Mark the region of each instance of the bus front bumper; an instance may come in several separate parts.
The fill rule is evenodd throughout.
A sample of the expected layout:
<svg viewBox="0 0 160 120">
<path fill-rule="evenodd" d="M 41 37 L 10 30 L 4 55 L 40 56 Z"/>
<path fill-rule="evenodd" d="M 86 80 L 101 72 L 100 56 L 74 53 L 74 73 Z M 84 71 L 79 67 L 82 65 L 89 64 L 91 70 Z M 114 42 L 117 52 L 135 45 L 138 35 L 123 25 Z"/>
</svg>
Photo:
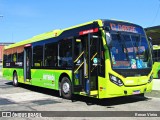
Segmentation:
<svg viewBox="0 0 160 120">
<path fill-rule="evenodd" d="M 100 90 L 99 94 L 99 98 L 110 98 L 124 96 L 135 95 L 142 94 L 147 92 L 151 92 L 152 88 L 153 81 L 151 82 L 143 85 L 135 86 L 118 86 L 114 84 L 112 84 L 111 82 L 110 87 L 106 87 L 105 91 L 101 90 Z"/>
</svg>

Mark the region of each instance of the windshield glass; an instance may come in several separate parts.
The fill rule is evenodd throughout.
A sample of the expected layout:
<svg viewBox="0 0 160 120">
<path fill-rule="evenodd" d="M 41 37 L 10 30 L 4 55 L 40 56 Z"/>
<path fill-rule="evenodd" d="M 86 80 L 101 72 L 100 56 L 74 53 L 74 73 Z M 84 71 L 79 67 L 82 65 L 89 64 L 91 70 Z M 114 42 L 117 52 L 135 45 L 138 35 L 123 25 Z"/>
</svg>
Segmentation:
<svg viewBox="0 0 160 120">
<path fill-rule="evenodd" d="M 112 63 L 112 67 L 116 69 L 135 69 L 150 68 L 151 66 L 151 60 L 149 58 L 149 49 L 147 41 L 145 37 L 141 37 L 140 35 L 132 34 L 134 35 L 122 34 L 111 34 L 111 37 L 112 41 L 109 48 L 110 48 L 111 59 Z"/>
</svg>

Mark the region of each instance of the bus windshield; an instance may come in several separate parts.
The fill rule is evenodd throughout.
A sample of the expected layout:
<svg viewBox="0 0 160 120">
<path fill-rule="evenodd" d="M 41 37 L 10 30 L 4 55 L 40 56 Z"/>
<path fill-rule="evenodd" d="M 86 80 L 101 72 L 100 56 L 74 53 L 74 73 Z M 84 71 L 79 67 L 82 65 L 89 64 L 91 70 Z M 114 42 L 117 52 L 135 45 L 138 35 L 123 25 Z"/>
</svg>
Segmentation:
<svg viewBox="0 0 160 120">
<path fill-rule="evenodd" d="M 112 40 L 111 44 L 109 48 L 110 48 L 110 52 L 112 64 L 113 69 L 139 69 L 150 68 L 151 66 L 151 60 L 149 58 L 150 54 L 148 44 L 146 38 L 142 36 L 134 34 L 111 34 L 111 38 Z"/>
</svg>

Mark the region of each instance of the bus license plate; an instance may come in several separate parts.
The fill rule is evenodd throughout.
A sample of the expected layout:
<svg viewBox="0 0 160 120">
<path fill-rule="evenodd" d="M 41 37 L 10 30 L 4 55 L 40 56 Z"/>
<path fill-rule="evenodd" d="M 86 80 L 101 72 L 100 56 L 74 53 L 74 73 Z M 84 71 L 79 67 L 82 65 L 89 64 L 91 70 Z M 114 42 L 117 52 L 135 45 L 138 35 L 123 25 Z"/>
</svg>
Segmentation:
<svg viewBox="0 0 160 120">
<path fill-rule="evenodd" d="M 136 94 L 140 94 L 140 90 L 135 90 L 137 91 L 133 91 L 134 96 Z"/>
</svg>

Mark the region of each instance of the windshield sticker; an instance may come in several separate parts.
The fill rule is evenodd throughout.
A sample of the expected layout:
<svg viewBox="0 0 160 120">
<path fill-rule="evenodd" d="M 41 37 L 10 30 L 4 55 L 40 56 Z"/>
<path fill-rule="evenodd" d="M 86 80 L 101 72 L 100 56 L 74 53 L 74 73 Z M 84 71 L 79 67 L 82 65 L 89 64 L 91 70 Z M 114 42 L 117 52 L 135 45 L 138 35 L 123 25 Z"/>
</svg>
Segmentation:
<svg viewBox="0 0 160 120">
<path fill-rule="evenodd" d="M 94 58 L 93 61 L 93 65 L 97 66 L 98 64 L 98 58 Z"/>
<path fill-rule="evenodd" d="M 98 63 L 98 59 L 96 58 L 94 58 L 93 61 L 94 64 L 97 64 Z"/>
<path fill-rule="evenodd" d="M 137 68 L 142 68 L 142 64 L 143 64 L 142 60 L 136 60 L 137 64 Z"/>
<path fill-rule="evenodd" d="M 115 58 L 113 54 L 112 56 L 112 63 L 115 64 L 116 64 Z"/>
<path fill-rule="evenodd" d="M 136 69 L 137 68 L 136 61 L 135 59 L 131 59 L 131 67 L 132 69 Z"/>
<path fill-rule="evenodd" d="M 53 75 L 47 74 L 43 74 L 43 79 L 46 80 L 53 80 L 54 81 L 55 80 L 55 76 Z"/>
</svg>

